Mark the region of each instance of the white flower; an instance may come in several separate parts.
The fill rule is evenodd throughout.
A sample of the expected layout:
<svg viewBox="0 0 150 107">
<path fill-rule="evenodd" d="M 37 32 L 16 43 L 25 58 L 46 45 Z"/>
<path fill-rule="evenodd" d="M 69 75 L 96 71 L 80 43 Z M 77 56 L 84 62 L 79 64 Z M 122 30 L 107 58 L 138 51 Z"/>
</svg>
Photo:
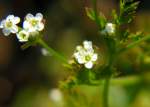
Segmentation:
<svg viewBox="0 0 150 107">
<path fill-rule="evenodd" d="M 107 34 L 106 33 L 109 35 L 113 35 L 115 32 L 115 24 L 111 23 L 107 23 L 105 26 L 105 28 L 103 32 L 103 33 Z"/>
<path fill-rule="evenodd" d="M 74 57 L 79 64 L 84 64 L 84 65 L 87 69 L 91 69 L 92 68 L 94 63 L 98 58 L 98 54 L 93 52 L 95 51 L 94 50 L 92 46 L 92 42 L 90 41 L 84 41 L 83 44 L 83 46 L 78 46 L 77 45 L 76 50 L 74 54 Z"/>
<path fill-rule="evenodd" d="M 29 31 L 29 32 L 33 32 L 42 31 L 44 28 L 44 23 L 42 22 L 43 18 L 43 15 L 41 13 L 37 13 L 36 16 L 33 16 L 33 15 L 29 13 L 29 14 L 26 15 L 25 20 L 23 23 L 23 28 Z"/>
<path fill-rule="evenodd" d="M 3 30 L 2 30 L 5 36 L 7 36 L 11 33 L 17 33 L 18 31 L 18 26 L 15 24 L 18 24 L 20 22 L 20 18 L 18 17 L 13 16 L 15 15 L 8 15 L 6 19 L 2 20 L 0 23 L 0 28 L 3 28 Z"/>
<path fill-rule="evenodd" d="M 25 30 L 21 30 L 18 34 L 17 32 L 17 37 L 20 42 L 27 42 L 29 37 L 29 32 L 28 32 Z"/>
<path fill-rule="evenodd" d="M 62 93 L 59 89 L 55 88 L 51 90 L 49 95 L 51 100 L 55 102 L 56 102 L 60 103 L 63 99 L 63 97 Z"/>
<path fill-rule="evenodd" d="M 47 56 L 51 56 L 51 55 L 47 49 L 43 48 L 41 50 L 42 55 Z"/>
</svg>

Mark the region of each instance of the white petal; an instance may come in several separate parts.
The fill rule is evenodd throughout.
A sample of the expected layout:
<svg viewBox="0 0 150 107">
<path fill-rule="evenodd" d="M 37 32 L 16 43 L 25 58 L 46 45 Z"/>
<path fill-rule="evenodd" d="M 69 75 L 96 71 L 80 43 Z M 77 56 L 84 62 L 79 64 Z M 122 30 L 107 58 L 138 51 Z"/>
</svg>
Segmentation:
<svg viewBox="0 0 150 107">
<path fill-rule="evenodd" d="M 85 61 L 85 57 L 83 56 L 79 56 L 77 59 L 77 60 L 79 64 L 83 64 L 87 61 Z"/>
<path fill-rule="evenodd" d="M 34 17 L 31 13 L 28 13 L 25 18 L 28 20 L 29 20 Z"/>
<path fill-rule="evenodd" d="M 44 24 L 43 23 L 39 23 L 37 27 L 38 32 L 39 31 L 42 31 L 44 28 Z"/>
<path fill-rule="evenodd" d="M 92 42 L 90 41 L 84 41 L 83 44 L 84 48 L 87 49 L 91 49 L 92 47 Z"/>
<path fill-rule="evenodd" d="M 13 23 L 16 24 L 18 24 L 20 22 L 20 18 L 18 17 L 14 17 Z"/>
<path fill-rule="evenodd" d="M 79 51 L 83 49 L 83 47 L 79 45 L 79 46 L 76 47 L 76 50 Z"/>
<path fill-rule="evenodd" d="M 107 26 L 108 27 L 112 27 L 114 25 L 111 23 L 107 23 L 106 27 Z"/>
<path fill-rule="evenodd" d="M 40 21 L 42 21 L 43 17 L 44 16 L 40 13 L 37 13 L 36 15 L 36 19 Z"/>
<path fill-rule="evenodd" d="M 0 28 L 3 28 L 5 24 L 6 20 L 2 20 L 0 23 Z"/>
<path fill-rule="evenodd" d="M 76 50 L 80 55 L 85 56 L 86 55 L 86 51 L 82 46 L 78 46 L 77 45 Z"/>
<path fill-rule="evenodd" d="M 93 54 L 92 59 L 90 60 L 95 61 L 98 59 L 98 56 L 95 52 L 95 54 Z"/>
<path fill-rule="evenodd" d="M 8 15 L 6 19 L 8 21 L 13 21 L 14 17 L 14 15 Z"/>
<path fill-rule="evenodd" d="M 86 48 L 86 53 L 89 54 L 93 54 L 94 53 L 94 49 L 92 48 L 88 48 L 87 50 Z"/>
<path fill-rule="evenodd" d="M 79 64 L 84 64 L 85 62 L 86 61 L 82 58 L 80 58 L 77 60 Z"/>
<path fill-rule="evenodd" d="M 73 54 L 76 59 L 78 59 L 80 56 L 79 52 L 77 52 Z"/>
<path fill-rule="evenodd" d="M 85 65 L 85 66 L 87 69 L 91 69 L 93 67 L 93 63 L 90 61 L 91 62 L 87 62 Z"/>
<path fill-rule="evenodd" d="M 24 21 L 23 24 L 23 28 L 25 29 L 29 29 L 30 27 L 30 23 L 28 21 Z"/>
<path fill-rule="evenodd" d="M 18 27 L 16 25 L 12 25 L 14 26 L 9 30 L 13 33 L 17 33 L 18 31 Z"/>
<path fill-rule="evenodd" d="M 10 33 L 10 30 L 4 28 L 2 31 L 6 37 L 7 36 L 10 35 L 11 31 Z"/>
</svg>

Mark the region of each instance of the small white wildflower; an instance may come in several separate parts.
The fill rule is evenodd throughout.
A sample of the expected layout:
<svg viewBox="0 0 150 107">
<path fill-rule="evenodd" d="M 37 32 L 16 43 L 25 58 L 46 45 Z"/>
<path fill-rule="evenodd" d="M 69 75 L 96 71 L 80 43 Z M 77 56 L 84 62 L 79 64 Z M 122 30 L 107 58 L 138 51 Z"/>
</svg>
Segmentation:
<svg viewBox="0 0 150 107">
<path fill-rule="evenodd" d="M 107 33 L 109 35 L 113 35 L 115 32 L 115 24 L 111 23 L 107 23 L 103 32 L 101 32 L 106 34 Z"/>
<path fill-rule="evenodd" d="M 41 50 L 42 55 L 47 56 L 51 56 L 51 55 L 48 51 L 47 49 L 43 48 Z"/>
<path fill-rule="evenodd" d="M 18 26 L 15 24 L 18 24 L 20 22 L 20 18 L 18 17 L 13 16 L 15 15 L 8 15 L 6 19 L 3 19 L 0 23 L 0 28 L 3 28 L 3 30 L 2 30 L 5 36 L 11 35 L 9 34 L 11 33 L 17 33 L 18 31 Z"/>
<path fill-rule="evenodd" d="M 25 30 L 21 30 L 18 34 L 17 32 L 17 37 L 20 42 L 27 42 L 29 37 L 29 32 L 28 32 Z"/>
<path fill-rule="evenodd" d="M 75 51 L 74 56 L 76 60 L 79 64 L 84 64 L 84 65 L 87 69 L 91 69 L 92 68 L 94 63 L 98 58 L 98 54 L 93 52 L 95 51 L 94 50 L 92 46 L 92 42 L 90 41 L 84 41 L 83 44 L 83 46 L 77 46 L 76 49 L 76 53 Z"/>
<path fill-rule="evenodd" d="M 51 90 L 49 95 L 51 100 L 57 103 L 58 101 L 58 103 L 62 102 L 63 98 L 63 97 L 62 93 L 59 89 L 55 88 Z"/>
<path fill-rule="evenodd" d="M 29 32 L 33 32 L 42 31 L 44 28 L 44 23 L 42 22 L 43 18 L 43 15 L 41 13 L 37 13 L 34 17 L 33 15 L 29 13 L 29 14 L 26 15 L 25 20 L 23 23 L 23 28 L 29 31 Z"/>
</svg>

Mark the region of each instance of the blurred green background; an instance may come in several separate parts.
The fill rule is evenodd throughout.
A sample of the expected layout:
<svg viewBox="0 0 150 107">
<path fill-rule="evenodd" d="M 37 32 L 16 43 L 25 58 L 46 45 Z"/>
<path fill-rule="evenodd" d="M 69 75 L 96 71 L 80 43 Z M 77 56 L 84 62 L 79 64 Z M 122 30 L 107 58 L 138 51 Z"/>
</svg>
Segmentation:
<svg viewBox="0 0 150 107">
<path fill-rule="evenodd" d="M 41 53 L 41 47 L 31 47 L 25 50 L 24 51 L 20 49 L 21 43 L 19 43 L 14 35 L 7 37 L 3 36 L 2 32 L 0 32 L 0 107 L 66 107 L 101 107 L 101 94 L 102 86 L 98 87 L 88 87 L 86 86 L 76 87 L 73 91 L 78 94 L 75 98 L 71 98 L 69 94 L 65 94 L 65 99 L 70 99 L 70 104 L 72 101 L 72 105 L 66 106 L 54 104 L 53 103 L 50 98 L 49 95 L 51 89 L 58 87 L 58 81 L 67 78 L 68 72 L 61 64 L 51 57 L 47 56 L 43 56 Z M 38 12 L 42 12 L 46 21 L 44 35 L 45 41 L 52 47 L 61 52 L 65 55 L 70 59 L 75 48 L 77 44 L 81 44 L 83 40 L 92 40 L 95 45 L 100 46 L 101 50 L 103 49 L 102 41 L 98 39 L 98 30 L 95 23 L 90 20 L 86 15 L 85 11 L 85 7 L 92 7 L 90 0 L 0 0 L 0 19 L 6 18 L 5 17 L 10 14 L 13 14 L 22 18 L 28 13 L 36 14 Z M 110 101 L 111 107 L 150 107 L 150 89 L 149 85 L 140 84 L 136 85 L 128 86 L 124 87 L 120 85 L 118 86 L 111 86 L 110 97 Z M 141 47 L 137 47 L 125 55 L 121 57 L 121 62 L 119 59 L 117 66 L 121 76 L 133 74 L 141 74 L 140 71 L 141 66 L 138 62 L 138 57 L 143 50 Z M 134 22 L 130 25 L 131 31 L 136 32 L 134 31 L 138 30 L 146 32 L 146 34 L 150 33 L 150 6 L 150 1 L 146 0 L 142 0 L 139 8 Z M 110 13 L 113 8 L 117 8 L 119 0 L 98 0 L 98 9 L 104 13 L 108 19 L 111 19 Z M 144 57 L 145 61 L 143 65 L 144 69 L 142 75 L 146 73 L 147 79 L 149 82 L 150 60 L 150 55 L 148 52 Z"/>
</svg>

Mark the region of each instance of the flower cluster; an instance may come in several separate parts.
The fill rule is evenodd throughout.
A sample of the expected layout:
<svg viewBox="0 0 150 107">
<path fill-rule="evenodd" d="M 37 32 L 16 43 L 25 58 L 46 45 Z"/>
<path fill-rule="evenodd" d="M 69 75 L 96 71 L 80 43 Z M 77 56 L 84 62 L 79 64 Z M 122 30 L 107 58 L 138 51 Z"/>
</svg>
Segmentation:
<svg viewBox="0 0 150 107">
<path fill-rule="evenodd" d="M 23 23 L 23 28 L 17 26 L 17 25 L 20 21 L 20 18 L 13 15 L 8 15 L 6 19 L 2 20 L 0 23 L 0 28 L 4 29 L 2 30 L 5 36 L 7 36 L 11 34 L 11 33 L 16 34 L 19 41 L 22 42 L 27 42 L 29 39 L 30 35 L 34 34 L 32 33 L 37 33 L 43 30 L 44 29 L 43 16 L 41 13 L 37 13 L 34 17 L 33 15 L 29 13 L 29 15 L 28 13 L 25 17 L 25 19 Z"/>
<path fill-rule="evenodd" d="M 92 47 L 92 42 L 90 41 L 84 41 L 83 44 L 83 46 L 78 46 L 77 45 L 76 50 L 74 54 L 74 57 L 76 61 L 80 64 L 84 64 L 84 65 L 87 69 L 91 69 L 98 58 L 98 54 L 94 52 L 93 45 Z"/>
<path fill-rule="evenodd" d="M 12 15 L 8 15 L 5 19 L 0 22 L 0 28 L 4 30 L 2 30 L 5 36 L 7 36 L 11 34 L 11 33 L 16 34 L 17 38 L 19 42 L 27 42 L 31 40 L 33 40 L 29 38 L 38 37 L 39 33 L 40 32 L 44 29 L 43 16 L 41 13 L 38 13 L 34 16 L 30 13 L 25 16 L 23 24 L 23 27 L 20 27 L 16 24 L 19 24 L 20 20 L 20 18 L 16 16 Z M 92 43 L 91 41 L 84 41 L 83 44 L 83 46 L 77 46 L 76 50 L 74 54 L 74 59 L 80 64 L 82 64 L 86 67 L 84 68 L 90 69 L 92 68 L 98 58 L 98 54 L 96 53 L 95 52 L 93 48 Z M 49 55 L 49 51 L 48 53 L 47 50 L 43 49 L 42 52 L 45 55 Z M 106 30 L 112 32 L 113 32 L 114 29 L 112 29 L 106 26 Z"/>
</svg>

